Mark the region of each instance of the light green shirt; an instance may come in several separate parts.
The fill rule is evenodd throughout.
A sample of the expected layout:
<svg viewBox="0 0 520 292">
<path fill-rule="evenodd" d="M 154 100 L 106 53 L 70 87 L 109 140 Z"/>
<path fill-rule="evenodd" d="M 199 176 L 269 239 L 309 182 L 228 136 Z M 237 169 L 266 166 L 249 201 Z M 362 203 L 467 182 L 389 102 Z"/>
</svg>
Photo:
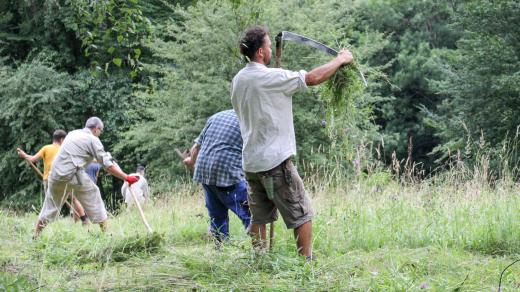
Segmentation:
<svg viewBox="0 0 520 292">
<path fill-rule="evenodd" d="M 104 151 L 103 145 L 99 139 L 93 135 L 89 128 L 82 129 L 71 131 L 66 137 L 62 144 L 53 164 L 50 176 L 51 180 L 62 181 L 70 181 L 77 171 L 82 171 L 95 159 L 105 168 L 112 166 L 113 162 L 110 153 Z"/>
<path fill-rule="evenodd" d="M 268 170 L 275 167 L 291 156 L 296 155 L 296 146 L 292 108 L 292 95 L 307 88 L 305 81 L 305 71 L 292 71 L 276 68 L 269 68 L 262 64 L 254 62 L 250 62 L 234 77 L 231 86 L 231 100 L 234 109 L 239 119 L 241 133 L 243 140 L 243 167 L 246 172 L 259 172 Z"/>
</svg>

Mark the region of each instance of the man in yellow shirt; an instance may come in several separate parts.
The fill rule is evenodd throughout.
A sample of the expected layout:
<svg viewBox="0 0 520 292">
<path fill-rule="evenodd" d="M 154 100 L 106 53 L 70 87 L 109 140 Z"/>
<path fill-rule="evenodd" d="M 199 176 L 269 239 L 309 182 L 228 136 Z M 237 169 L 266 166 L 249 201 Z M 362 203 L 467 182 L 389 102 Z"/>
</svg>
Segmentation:
<svg viewBox="0 0 520 292">
<path fill-rule="evenodd" d="M 41 159 L 43 160 L 44 170 L 42 180 L 43 178 L 44 193 L 48 192 L 47 191 L 48 183 L 48 177 L 51 169 L 52 163 L 55 157 L 59 150 L 61 145 L 67 134 L 64 130 L 59 129 L 54 131 L 53 136 L 53 143 L 44 146 L 34 155 L 29 155 L 19 148 L 17 148 L 18 155 L 22 158 L 34 163 Z M 88 223 L 84 210 L 79 201 L 74 197 L 73 202 L 78 215 L 84 224 Z"/>
</svg>

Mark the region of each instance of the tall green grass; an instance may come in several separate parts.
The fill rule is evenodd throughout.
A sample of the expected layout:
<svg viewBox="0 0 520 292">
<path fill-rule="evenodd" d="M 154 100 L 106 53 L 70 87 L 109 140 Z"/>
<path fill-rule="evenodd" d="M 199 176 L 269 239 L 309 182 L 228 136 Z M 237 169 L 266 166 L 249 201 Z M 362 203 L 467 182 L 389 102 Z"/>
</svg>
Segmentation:
<svg viewBox="0 0 520 292">
<path fill-rule="evenodd" d="M 36 213 L 18 215 L 5 210 L 0 211 L 0 225 L 4 229 L 0 234 L 0 289 L 14 291 L 39 290 L 116 290 L 120 291 L 177 290 L 260 290 L 275 291 L 380 290 L 405 291 L 425 288 L 442 291 L 458 289 L 468 291 L 493 290 L 497 288 L 500 271 L 520 256 L 520 212 L 519 185 L 509 178 L 489 182 L 483 173 L 453 168 L 442 175 L 419 181 L 403 178 L 390 170 L 348 176 L 339 170 L 328 175 L 306 175 L 306 183 L 316 211 L 313 242 L 316 261 L 307 263 L 297 255 L 292 231 L 286 229 L 280 220 L 276 225 L 276 236 L 273 251 L 265 255 L 256 254 L 251 248 L 249 239 L 237 218 L 231 214 L 231 241 L 219 250 L 207 236 L 208 219 L 201 190 L 193 184 L 179 184 L 164 193 L 145 209 L 147 218 L 160 240 L 147 242 L 148 235 L 136 210 L 122 210 L 115 218 L 111 218 L 108 234 L 101 233 L 98 226 L 84 227 L 65 217 L 48 226 L 38 240 L 31 239 L 33 225 L 36 219 Z M 520 288 L 520 268 L 515 265 L 505 273 L 503 284 L 506 292 Z"/>
</svg>

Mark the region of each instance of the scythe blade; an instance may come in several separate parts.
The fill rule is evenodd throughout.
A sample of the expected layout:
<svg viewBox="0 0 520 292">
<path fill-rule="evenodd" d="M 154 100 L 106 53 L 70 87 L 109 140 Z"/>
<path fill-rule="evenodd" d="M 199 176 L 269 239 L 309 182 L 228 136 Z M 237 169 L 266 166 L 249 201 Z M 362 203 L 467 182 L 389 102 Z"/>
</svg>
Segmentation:
<svg viewBox="0 0 520 292">
<path fill-rule="evenodd" d="M 282 31 L 275 37 L 276 45 L 276 59 L 277 67 L 280 67 L 281 52 L 283 44 L 283 41 L 293 41 L 305 45 L 312 47 L 335 57 L 338 53 L 337 51 L 317 41 L 312 39 L 292 32 L 286 31 Z M 360 76 L 366 88 L 367 84 L 368 85 L 363 73 L 358 67 L 358 71 Z"/>
</svg>

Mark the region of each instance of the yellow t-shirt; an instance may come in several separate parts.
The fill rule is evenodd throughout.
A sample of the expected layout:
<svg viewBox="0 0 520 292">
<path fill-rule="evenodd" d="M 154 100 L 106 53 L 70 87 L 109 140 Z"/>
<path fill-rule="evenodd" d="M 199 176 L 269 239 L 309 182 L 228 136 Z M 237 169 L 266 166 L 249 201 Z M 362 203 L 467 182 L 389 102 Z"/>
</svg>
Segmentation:
<svg viewBox="0 0 520 292">
<path fill-rule="evenodd" d="M 38 152 L 37 155 L 39 155 L 42 157 L 44 166 L 43 180 L 47 180 L 49 175 L 53 160 L 58 152 L 60 145 L 54 144 L 44 145 Z"/>
</svg>

